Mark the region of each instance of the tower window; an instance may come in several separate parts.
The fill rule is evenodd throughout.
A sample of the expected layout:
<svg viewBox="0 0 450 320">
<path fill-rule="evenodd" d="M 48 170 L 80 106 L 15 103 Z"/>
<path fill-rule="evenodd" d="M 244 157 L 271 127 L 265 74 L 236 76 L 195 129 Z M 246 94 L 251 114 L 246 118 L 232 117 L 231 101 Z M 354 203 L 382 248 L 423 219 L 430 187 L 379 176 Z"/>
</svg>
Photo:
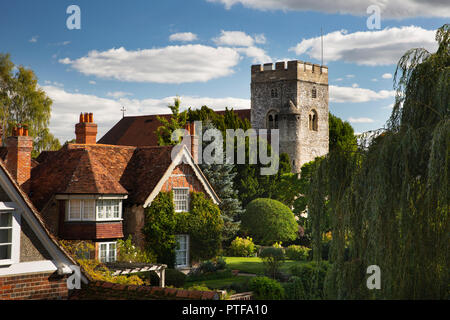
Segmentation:
<svg viewBox="0 0 450 320">
<path fill-rule="evenodd" d="M 267 117 L 267 129 L 277 129 L 278 127 L 278 114 L 275 113 L 275 111 L 270 111 Z"/>
<path fill-rule="evenodd" d="M 311 110 L 311 112 L 309 114 L 309 130 L 316 131 L 318 131 L 318 119 L 317 112 L 315 110 Z"/>
<path fill-rule="evenodd" d="M 313 99 L 317 98 L 317 91 L 315 87 L 312 89 L 312 98 L 315 98 Z"/>
<path fill-rule="evenodd" d="M 273 98 L 277 98 L 278 96 L 278 92 L 276 88 L 275 89 L 271 89 L 271 97 Z"/>
</svg>

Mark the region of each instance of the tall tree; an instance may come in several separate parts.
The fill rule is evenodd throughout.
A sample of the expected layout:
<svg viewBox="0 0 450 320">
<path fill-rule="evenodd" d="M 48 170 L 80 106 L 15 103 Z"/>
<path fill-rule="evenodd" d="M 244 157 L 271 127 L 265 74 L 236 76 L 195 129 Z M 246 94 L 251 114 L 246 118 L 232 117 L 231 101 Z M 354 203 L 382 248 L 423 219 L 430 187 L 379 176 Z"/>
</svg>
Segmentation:
<svg viewBox="0 0 450 320">
<path fill-rule="evenodd" d="M 168 105 L 172 113 L 170 119 L 167 119 L 163 117 L 157 116 L 157 119 L 160 121 L 161 125 L 156 132 L 158 139 L 158 145 L 174 145 L 179 142 L 172 141 L 171 137 L 172 133 L 176 130 L 185 128 L 186 123 L 187 119 L 187 111 L 180 112 L 180 106 L 181 102 L 179 97 L 175 97 L 173 105 Z"/>
<path fill-rule="evenodd" d="M 450 228 L 448 215 L 450 211 L 449 174 L 450 142 L 450 53 L 450 25 L 444 25 L 435 33 L 439 48 L 434 54 L 422 49 L 410 49 L 399 61 L 394 79 L 394 87 L 397 91 L 395 104 L 385 132 L 370 143 L 369 147 L 352 152 L 338 148 L 330 153 L 320 164 L 312 177 L 308 206 L 313 223 L 314 253 L 320 253 L 321 223 L 324 213 L 325 202 L 329 201 L 332 237 L 331 258 L 332 266 L 328 274 L 325 287 L 329 298 L 348 299 L 374 298 L 389 299 L 448 299 L 449 267 L 449 252 L 448 248 Z M 366 286 L 366 268 L 372 264 L 381 268 L 381 290 L 369 290 Z M 349 247 L 349 258 L 346 259 L 345 246 Z"/>
<path fill-rule="evenodd" d="M 54 148 L 59 146 L 59 142 L 48 130 L 48 126 L 50 121 L 52 100 L 46 94 L 38 85 L 38 81 L 33 71 L 22 66 L 18 66 L 16 72 L 14 72 L 15 67 L 11 60 L 9 54 L 0 54 L 0 119 L 3 130 L 3 138 L 11 134 L 13 127 L 17 125 L 26 125 L 29 131 L 29 135 L 35 138 L 34 151 L 34 156 L 45 148 Z"/>
</svg>

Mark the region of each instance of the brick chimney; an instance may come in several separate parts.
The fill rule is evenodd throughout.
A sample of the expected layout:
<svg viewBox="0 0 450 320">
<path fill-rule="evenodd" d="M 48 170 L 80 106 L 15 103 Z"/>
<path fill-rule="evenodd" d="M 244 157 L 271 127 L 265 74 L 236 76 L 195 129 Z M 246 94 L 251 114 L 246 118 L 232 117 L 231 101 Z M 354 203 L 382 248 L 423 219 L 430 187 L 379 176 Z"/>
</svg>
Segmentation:
<svg viewBox="0 0 450 320">
<path fill-rule="evenodd" d="M 195 132 L 195 124 L 193 123 L 187 123 L 185 129 L 187 130 L 191 140 L 190 141 L 191 145 L 190 147 L 190 151 L 195 163 L 197 164 L 198 162 L 198 153 L 199 141 L 198 137 Z"/>
<path fill-rule="evenodd" d="M 79 119 L 79 123 L 77 123 L 75 127 L 76 141 L 77 144 L 96 144 L 97 129 L 97 125 L 93 121 L 93 113 L 81 113 Z"/>
<path fill-rule="evenodd" d="M 31 155 L 33 147 L 33 138 L 28 136 L 28 127 L 18 127 L 13 128 L 12 136 L 7 138 L 7 149 L 6 166 L 13 177 L 27 194 L 29 190 L 29 180 L 31 176 Z"/>
</svg>

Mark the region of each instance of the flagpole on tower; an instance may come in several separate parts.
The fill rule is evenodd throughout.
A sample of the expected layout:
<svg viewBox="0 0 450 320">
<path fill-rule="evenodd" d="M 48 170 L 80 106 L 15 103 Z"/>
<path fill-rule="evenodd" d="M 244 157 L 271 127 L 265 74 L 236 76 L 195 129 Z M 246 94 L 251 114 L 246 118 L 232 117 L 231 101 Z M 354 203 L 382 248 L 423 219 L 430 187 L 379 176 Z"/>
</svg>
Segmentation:
<svg viewBox="0 0 450 320">
<path fill-rule="evenodd" d="M 323 66 L 323 35 L 322 26 L 321 29 L 321 66 Z"/>
</svg>

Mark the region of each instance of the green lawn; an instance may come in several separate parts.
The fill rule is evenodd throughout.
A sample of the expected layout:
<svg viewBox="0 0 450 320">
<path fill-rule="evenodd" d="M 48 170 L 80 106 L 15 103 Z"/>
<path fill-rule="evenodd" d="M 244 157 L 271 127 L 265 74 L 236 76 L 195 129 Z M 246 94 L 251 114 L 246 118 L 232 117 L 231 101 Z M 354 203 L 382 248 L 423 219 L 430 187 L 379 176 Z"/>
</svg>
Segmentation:
<svg viewBox="0 0 450 320">
<path fill-rule="evenodd" d="M 226 263 L 227 263 L 226 268 L 229 270 L 238 270 L 243 273 L 262 274 L 264 273 L 264 266 L 261 259 L 258 257 L 225 257 Z M 300 265 L 306 262 L 300 261 L 286 260 L 281 269 L 284 272 L 289 272 L 289 268 L 294 265 Z"/>
</svg>

